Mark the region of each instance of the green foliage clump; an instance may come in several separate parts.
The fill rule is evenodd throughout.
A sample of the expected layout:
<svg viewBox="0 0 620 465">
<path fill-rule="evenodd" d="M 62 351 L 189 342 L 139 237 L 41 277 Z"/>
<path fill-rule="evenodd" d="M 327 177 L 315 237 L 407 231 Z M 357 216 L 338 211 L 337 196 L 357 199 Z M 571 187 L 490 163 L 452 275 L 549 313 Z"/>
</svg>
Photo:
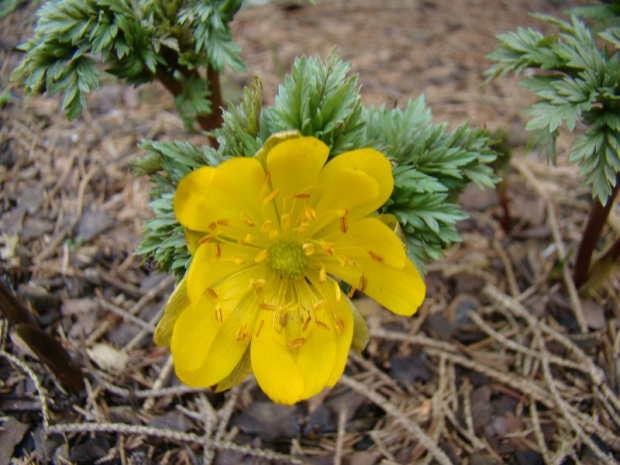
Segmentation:
<svg viewBox="0 0 620 465">
<path fill-rule="evenodd" d="M 502 44 L 488 57 L 495 62 L 489 73 L 491 79 L 510 73 L 518 74 L 528 68 L 535 70 L 533 75 L 524 79 L 521 84 L 537 96 L 539 100 L 528 110 L 531 118 L 527 125 L 527 130 L 540 131 L 547 143 L 549 158 L 555 163 L 555 142 L 559 129 L 563 126 L 572 132 L 581 122 L 585 127 L 585 132 L 575 138 L 569 162 L 579 163 L 584 185 L 592 185 L 592 196 L 605 205 L 615 186 L 620 170 L 620 103 L 620 67 L 617 53 L 611 54 L 607 46 L 599 47 L 594 33 L 588 25 L 574 15 L 569 22 L 545 15 L 532 15 L 557 27 L 560 33 L 547 35 L 531 29 L 520 28 L 516 31 L 498 36 Z M 595 18 L 603 18 L 608 26 L 597 35 L 617 49 L 620 45 L 619 11 L 617 5 L 605 4 L 577 9 L 572 12 Z"/>
<path fill-rule="evenodd" d="M 449 245 L 460 240 L 455 224 L 465 217 L 457 203 L 459 195 L 471 181 L 480 187 L 492 187 L 496 181 L 491 165 L 497 155 L 491 148 L 491 141 L 485 131 L 480 129 L 470 129 L 465 124 L 452 131 L 447 131 L 447 124 L 433 124 L 431 111 L 426 107 L 424 97 L 420 96 L 417 100 L 409 102 L 404 110 L 398 109 L 370 108 L 366 111 L 368 142 L 387 155 L 396 164 L 393 170 L 395 186 L 392 196 L 384 208 L 384 212 L 395 214 L 403 228 L 410 257 L 420 269 L 424 269 L 424 264 L 443 256 L 443 250 Z"/>
<path fill-rule="evenodd" d="M 402 225 L 410 257 L 422 271 L 425 263 L 442 256 L 444 248 L 460 240 L 455 223 L 465 217 L 457 204 L 458 196 L 471 181 L 481 186 L 492 186 L 496 180 L 490 165 L 497 155 L 491 148 L 491 141 L 484 130 L 471 129 L 464 125 L 450 132 L 445 124 L 434 125 L 422 96 L 403 109 L 363 108 L 356 76 L 349 76 L 350 66 L 333 53 L 323 62 L 317 58 L 300 58 L 295 61 L 291 72 L 280 89 L 273 106 L 262 109 L 262 88 L 259 80 L 245 90 L 241 102 L 236 105 L 231 104 L 223 116 L 224 124 L 215 133 L 219 145 L 217 157 L 206 162 L 213 167 L 228 156 L 254 156 L 271 135 L 283 131 L 297 130 L 304 135 L 320 138 L 330 147 L 330 158 L 342 152 L 370 146 L 379 149 L 391 159 L 394 167 L 395 189 L 383 212 L 394 214 Z M 182 231 L 173 230 L 172 196 L 175 184 L 173 175 L 164 176 L 166 183 L 158 178 L 171 170 L 164 163 L 175 159 L 173 146 L 166 145 L 172 153 L 164 157 L 149 141 L 141 144 L 147 151 L 147 157 L 138 163 L 142 165 L 148 160 L 149 170 L 139 172 L 150 175 L 161 190 L 153 205 L 157 210 L 155 220 L 149 223 L 139 252 L 151 253 L 162 268 L 174 271 L 180 277 L 185 270 L 181 265 L 190 260 L 187 250 L 177 246 L 183 242 Z M 156 220 L 160 217 L 164 218 L 165 228 Z M 186 163 L 185 168 L 192 169 L 191 163 Z M 170 263 L 179 264 L 172 270 Z"/>
<path fill-rule="evenodd" d="M 100 61 L 105 67 L 105 71 L 131 84 L 137 85 L 159 79 L 175 94 L 179 111 L 186 119 L 211 112 L 210 95 L 206 88 L 207 80 L 198 71 L 204 68 L 223 69 L 225 65 L 237 70 L 245 69 L 239 55 L 239 47 L 233 43 L 228 24 L 241 6 L 243 0 L 173 0 L 48 0 L 37 12 L 38 19 L 33 37 L 20 47 L 27 55 L 11 77 L 24 83 L 27 94 L 38 94 L 46 92 L 64 94 L 63 106 L 69 119 L 77 118 L 86 107 L 85 93 L 98 89 L 100 74 L 95 62 Z"/>
</svg>

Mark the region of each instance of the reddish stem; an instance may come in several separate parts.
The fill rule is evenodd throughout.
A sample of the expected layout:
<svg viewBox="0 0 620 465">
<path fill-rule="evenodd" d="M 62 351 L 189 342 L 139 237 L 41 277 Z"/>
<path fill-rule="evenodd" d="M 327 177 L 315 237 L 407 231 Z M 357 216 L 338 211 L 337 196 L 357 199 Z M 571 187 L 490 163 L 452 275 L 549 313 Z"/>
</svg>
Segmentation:
<svg viewBox="0 0 620 465">
<path fill-rule="evenodd" d="M 612 205 L 620 187 L 620 172 L 616 178 L 616 184 L 605 205 L 602 205 L 599 199 L 594 199 L 582 237 L 576 257 L 573 279 L 577 288 L 581 287 L 587 280 L 589 276 L 590 264 L 594 250 L 599 239 L 604 226 L 611 210 Z"/>
<path fill-rule="evenodd" d="M 208 115 L 201 115 L 197 116 L 196 120 L 202 130 L 208 132 L 213 131 L 221 126 L 223 121 L 222 115 L 223 107 L 223 103 L 221 91 L 219 71 L 209 65 L 207 71 L 207 76 L 210 95 L 212 112 Z M 183 91 L 183 86 L 180 80 L 174 78 L 168 70 L 163 68 L 157 68 L 155 78 L 162 83 L 167 90 L 175 97 L 181 95 Z M 219 145 L 215 137 L 208 136 L 211 146 L 217 149 Z M 191 75 L 191 70 L 181 69 L 182 74 L 186 76 Z"/>
</svg>

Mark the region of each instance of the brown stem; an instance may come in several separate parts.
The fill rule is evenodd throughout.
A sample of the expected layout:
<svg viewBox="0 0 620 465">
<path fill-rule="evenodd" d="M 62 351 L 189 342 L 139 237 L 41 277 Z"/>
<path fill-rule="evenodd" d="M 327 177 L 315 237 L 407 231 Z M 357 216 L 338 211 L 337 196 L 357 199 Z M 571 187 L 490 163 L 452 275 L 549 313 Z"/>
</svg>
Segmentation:
<svg viewBox="0 0 620 465">
<path fill-rule="evenodd" d="M 620 187 L 620 172 L 616 178 L 616 184 L 605 205 L 602 205 L 599 199 L 594 199 L 577 253 L 573 278 L 577 288 L 581 287 L 587 280 L 589 275 L 591 259 L 597 243 L 610 212 L 615 198 Z"/>
<path fill-rule="evenodd" d="M 223 123 L 222 112 L 223 104 L 221 91 L 219 71 L 209 65 L 207 71 L 207 76 L 210 94 L 212 112 L 208 115 L 198 115 L 196 120 L 202 130 L 209 132 L 219 128 Z M 175 98 L 183 93 L 183 86 L 180 80 L 174 78 L 169 70 L 164 68 L 158 67 L 156 71 L 155 78 L 164 85 L 164 86 Z M 215 137 L 208 136 L 210 144 L 213 148 L 217 149 L 219 145 Z M 183 76 L 189 76 L 192 72 L 186 69 L 181 69 Z"/>
<path fill-rule="evenodd" d="M 223 122 L 223 104 L 220 81 L 220 75 L 219 71 L 210 65 L 207 67 L 207 76 L 210 94 L 211 104 L 211 113 L 206 116 L 199 116 L 197 119 L 199 124 L 204 131 L 212 131 L 220 127 Z M 212 146 L 217 149 L 217 142 L 212 138 Z"/>
</svg>

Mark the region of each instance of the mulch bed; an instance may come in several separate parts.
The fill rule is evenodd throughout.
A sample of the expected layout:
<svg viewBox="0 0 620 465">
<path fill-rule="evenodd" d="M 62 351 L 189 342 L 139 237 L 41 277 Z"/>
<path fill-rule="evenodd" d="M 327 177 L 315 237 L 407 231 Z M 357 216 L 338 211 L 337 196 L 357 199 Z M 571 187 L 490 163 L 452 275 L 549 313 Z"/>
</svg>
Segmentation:
<svg viewBox="0 0 620 465">
<path fill-rule="evenodd" d="M 0 463 L 239 464 L 302 463 L 319 464 L 528 464 L 615 463 L 620 460 L 620 305 L 618 268 L 601 288 L 587 296 L 579 296 L 570 279 L 571 263 L 589 207 L 590 192 L 579 184 L 578 169 L 566 163 L 571 137 L 559 138 L 559 168 L 549 167 L 537 153 L 525 152 L 524 111 L 532 99 L 510 77 L 481 88 L 483 71 L 490 65 L 483 56 L 497 45 L 493 35 L 523 26 L 542 27 L 527 12 L 559 13 L 581 2 L 519 1 L 464 1 L 326 0 L 294 10 L 270 4 L 243 10 L 233 25 L 250 72 L 226 75 L 225 90 L 231 99 L 257 74 L 263 81 L 268 104 L 296 55 L 326 55 L 334 45 L 359 76 L 365 104 L 401 105 L 423 92 L 437 120 L 511 131 L 512 163 L 507 177 L 512 219 L 508 233 L 500 225 L 503 214 L 493 190 L 467 189 L 461 202 L 469 217 L 458 226 L 464 241 L 446 251 L 446 258 L 429 266 L 428 297 L 416 316 L 408 319 L 393 315 L 363 296 L 355 300 L 371 328 L 371 340 L 362 357 L 351 355 L 344 377 L 335 388 L 292 407 L 271 404 L 251 378 L 225 394 L 187 388 L 175 378 L 168 349 L 154 346 L 151 335 L 175 280 L 157 272 L 149 261 L 134 255 L 145 220 L 150 217 L 147 180 L 131 175 L 128 164 L 142 154 L 136 144 L 143 138 L 162 140 L 188 139 L 197 144 L 207 143 L 200 135 L 186 135 L 171 97 L 156 84 L 133 89 L 104 76 L 99 92 L 88 96 L 88 112 L 71 123 L 63 117 L 58 96 L 24 98 L 20 89 L 9 84 L 9 74 L 22 57 L 14 48 L 30 36 L 36 5 L 25 4 L 0 21 L 0 92 L 10 92 L 10 100 L 0 109 L 0 269 L 4 279 L 31 308 L 43 328 L 62 342 L 86 374 L 87 389 L 78 396 L 66 392 L 6 324 L 0 354 Z M 620 233 L 620 210 L 615 206 L 604 236 L 608 241 Z"/>
</svg>

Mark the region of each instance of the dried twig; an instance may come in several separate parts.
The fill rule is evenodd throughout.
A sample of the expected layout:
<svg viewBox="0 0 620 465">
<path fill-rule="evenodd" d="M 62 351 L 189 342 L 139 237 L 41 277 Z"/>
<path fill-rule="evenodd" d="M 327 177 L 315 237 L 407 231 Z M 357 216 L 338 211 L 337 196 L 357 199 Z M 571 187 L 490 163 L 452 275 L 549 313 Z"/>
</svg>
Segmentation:
<svg viewBox="0 0 620 465">
<path fill-rule="evenodd" d="M 448 457 L 437 445 L 418 425 L 405 415 L 393 404 L 380 394 L 361 383 L 348 376 L 344 375 L 339 382 L 350 388 L 356 392 L 366 397 L 395 419 L 423 445 L 432 456 L 442 465 L 453 465 Z"/>
</svg>

